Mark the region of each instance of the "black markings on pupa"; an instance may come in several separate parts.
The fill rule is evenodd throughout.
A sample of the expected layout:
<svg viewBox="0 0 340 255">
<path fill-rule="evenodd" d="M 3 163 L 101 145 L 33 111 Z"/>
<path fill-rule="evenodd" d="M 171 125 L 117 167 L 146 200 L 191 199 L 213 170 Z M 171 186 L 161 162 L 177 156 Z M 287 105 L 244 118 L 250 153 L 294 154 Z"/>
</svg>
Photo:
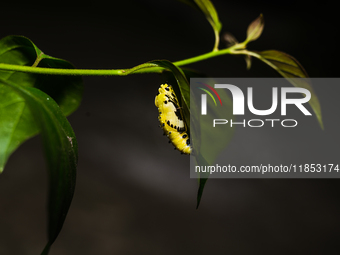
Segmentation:
<svg viewBox="0 0 340 255">
<path fill-rule="evenodd" d="M 169 139 L 169 143 L 171 143 L 182 153 L 186 154 L 190 154 L 192 149 L 191 150 L 190 141 L 186 131 L 187 131 L 184 121 L 180 105 L 179 106 L 178 100 L 171 86 L 167 84 L 163 84 L 159 90 L 159 94 L 156 96 L 155 101 L 156 106 L 159 108 L 159 120 L 164 131 L 164 135 L 166 135 Z M 170 102 L 173 105 L 168 106 Z"/>
</svg>

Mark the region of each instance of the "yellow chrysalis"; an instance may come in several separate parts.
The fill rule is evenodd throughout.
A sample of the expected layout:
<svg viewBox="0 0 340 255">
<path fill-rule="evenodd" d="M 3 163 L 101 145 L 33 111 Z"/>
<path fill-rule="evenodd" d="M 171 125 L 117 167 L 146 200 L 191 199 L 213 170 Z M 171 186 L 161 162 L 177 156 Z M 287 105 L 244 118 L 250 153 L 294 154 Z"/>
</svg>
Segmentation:
<svg viewBox="0 0 340 255">
<path fill-rule="evenodd" d="M 183 115 L 179 105 L 179 103 L 175 93 L 171 85 L 166 84 L 162 84 L 159 89 L 159 93 L 155 99 L 155 104 L 158 108 L 160 125 L 174 146 L 180 151 L 185 154 L 190 154 L 192 149 L 190 145 L 190 141 L 189 137 L 187 133 L 187 128 L 183 119 Z"/>
</svg>

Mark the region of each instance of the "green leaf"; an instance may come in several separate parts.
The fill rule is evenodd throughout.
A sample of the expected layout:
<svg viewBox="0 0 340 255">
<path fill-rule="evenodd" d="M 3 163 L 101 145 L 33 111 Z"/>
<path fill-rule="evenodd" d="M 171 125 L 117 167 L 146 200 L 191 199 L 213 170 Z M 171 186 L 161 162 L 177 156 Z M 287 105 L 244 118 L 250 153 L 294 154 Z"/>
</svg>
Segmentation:
<svg viewBox="0 0 340 255">
<path fill-rule="evenodd" d="M 308 75 L 300 63 L 294 58 L 286 53 L 275 50 L 266 50 L 268 51 L 256 52 L 258 56 L 255 57 L 257 57 L 261 60 L 268 64 L 282 75 L 283 77 L 288 78 L 304 78 L 308 77 Z"/>
<path fill-rule="evenodd" d="M 212 27 L 214 31 L 215 37 L 215 42 L 214 51 L 218 51 L 219 39 L 219 34 L 221 30 L 222 26 L 222 25 L 218 17 L 217 11 L 216 10 L 214 6 L 210 0 L 179 0 L 193 7 L 202 11 L 206 17 L 208 21 Z"/>
<path fill-rule="evenodd" d="M 232 112 L 233 106 L 232 101 L 226 90 L 219 90 L 218 93 L 221 98 L 223 98 L 223 105 L 215 106 L 214 100 L 207 100 L 209 114 L 203 117 L 199 117 L 195 118 L 195 116 L 201 116 L 200 112 L 194 112 L 195 109 L 200 110 L 200 103 L 201 93 L 193 93 L 191 98 L 192 104 L 191 110 L 192 116 L 192 121 L 191 126 L 196 129 L 192 129 L 192 136 L 196 142 L 193 148 L 195 152 L 196 165 L 203 166 L 208 166 L 215 165 L 216 158 L 226 149 L 234 134 L 235 126 L 230 127 L 226 127 L 222 129 L 216 128 L 213 133 L 210 126 L 214 119 L 235 119 Z M 205 185 L 211 173 L 200 172 L 198 177 L 199 181 L 199 187 L 197 197 L 197 209 L 200 203 Z M 206 84 L 212 87 L 217 83 L 213 78 L 205 78 L 207 79 L 196 81 L 198 80 L 191 80 L 193 92 L 201 90 L 198 88 L 206 88 Z M 197 107 L 193 107 L 194 104 Z"/>
<path fill-rule="evenodd" d="M 205 15 L 207 19 L 213 28 L 215 30 L 219 32 L 221 31 L 222 25 L 219 20 L 217 12 L 215 8 L 210 0 L 194 0 L 195 2 Z"/>
<path fill-rule="evenodd" d="M 39 133 L 39 127 L 37 126 L 31 113 L 28 109 L 25 102 L 14 92 L 6 86 L 0 84 L 0 173 L 2 172 L 9 156 L 26 140 Z M 61 76 L 41 75 L 18 72 L 4 71 L 0 71 L 0 79 L 11 81 L 23 87 L 35 87 L 45 92 L 56 101 L 65 115 L 69 115 L 78 108 L 82 97 L 83 86 L 81 77 L 75 76 Z M 52 67 L 57 68 L 74 68 L 69 62 L 60 59 L 54 58 L 42 53 L 29 39 L 21 36 L 8 36 L 0 40 L 0 63 L 4 63 L 27 66 Z"/>
<path fill-rule="evenodd" d="M 220 152 L 226 148 L 234 134 L 234 126 L 226 131 L 221 129 L 215 132 L 223 132 L 219 135 L 215 133 L 212 137 L 210 131 L 206 131 L 210 129 L 211 123 L 214 118 L 219 119 L 225 118 L 229 119 L 233 119 L 234 117 L 232 113 L 232 101 L 228 94 L 224 89 L 218 93 L 224 100 L 223 104 L 226 109 L 225 111 L 217 111 L 217 108 L 212 106 L 213 102 L 209 100 L 208 103 L 211 112 L 204 121 L 196 118 L 200 114 L 196 112 L 196 107 L 190 108 L 191 122 L 198 125 L 191 125 L 191 129 L 195 131 L 190 133 L 190 138 L 192 145 L 196 152 L 193 155 L 198 163 L 196 165 L 212 165 Z M 205 185 L 210 175 L 209 173 L 199 173 L 201 174 L 197 177 L 199 186 L 197 196 L 197 204 L 196 209 L 198 209 L 203 193 Z M 199 78 L 206 77 L 205 75 L 194 70 L 185 68 L 181 68 L 188 81 L 192 78 Z M 170 72 L 163 71 L 164 79 L 173 84 L 175 83 L 173 75 L 169 76 Z M 195 101 L 196 97 L 191 97 L 190 100 L 194 100 L 192 105 L 199 105 Z M 212 79 L 207 82 L 209 84 L 213 84 L 216 82 Z M 208 146 L 213 143 L 215 147 Z M 218 136 L 219 140 L 213 140 Z"/>
<path fill-rule="evenodd" d="M 47 94 L 35 88 L 27 87 L 23 87 L 11 81 L 6 81 L 0 78 L 0 84 L 11 90 L 21 98 L 21 103 L 25 102 L 33 117 L 36 124 L 40 128 L 46 158 L 48 167 L 50 184 L 49 184 L 48 225 L 48 243 L 45 248 L 43 254 L 47 254 L 50 247 L 57 237 L 62 227 L 72 200 L 76 179 L 76 169 L 78 157 L 78 152 L 77 141 L 72 128 L 56 102 Z"/>
<path fill-rule="evenodd" d="M 248 27 L 247 32 L 247 37 L 245 43 L 247 43 L 251 41 L 253 41 L 259 38 L 262 33 L 264 26 L 264 21 L 262 13 L 258 18 L 253 21 Z"/>
<path fill-rule="evenodd" d="M 311 94 L 311 99 L 309 103 L 313 110 L 322 129 L 323 129 L 323 123 L 322 118 L 321 107 L 317 96 L 312 86 L 310 79 L 308 79 L 308 75 L 300 63 L 294 58 L 286 53 L 275 50 L 270 50 L 259 52 L 254 52 L 243 50 L 244 51 L 239 51 L 239 53 L 255 57 L 259 59 L 274 69 L 289 81 L 293 86 L 305 88 L 309 90 Z M 303 79 L 295 79 L 297 78 L 305 78 Z"/>
<path fill-rule="evenodd" d="M 186 70 L 184 71 L 174 65 L 170 62 L 166 60 L 162 60 L 160 61 L 152 61 L 151 63 L 155 64 L 166 69 L 167 70 L 171 71 L 179 87 L 180 93 L 184 103 L 183 106 L 184 110 L 187 109 L 187 111 L 183 111 L 185 121 L 190 131 L 190 86 L 187 77 L 189 78 L 194 76 L 196 72 L 191 70 Z M 198 178 L 199 186 L 197 197 L 197 205 L 196 209 L 198 208 L 203 192 L 204 187 L 207 180 L 209 176 L 201 176 Z M 191 143 L 193 144 L 197 141 L 199 141 L 198 137 L 192 138 L 190 135 Z M 203 158 L 201 155 L 197 155 L 196 160 Z M 199 129 L 194 132 L 196 134 L 200 134 Z M 195 145 L 195 148 L 199 148 L 199 145 Z M 193 114 L 193 116 L 197 116 L 197 114 Z M 165 77 L 168 77 L 167 73 Z"/>
</svg>

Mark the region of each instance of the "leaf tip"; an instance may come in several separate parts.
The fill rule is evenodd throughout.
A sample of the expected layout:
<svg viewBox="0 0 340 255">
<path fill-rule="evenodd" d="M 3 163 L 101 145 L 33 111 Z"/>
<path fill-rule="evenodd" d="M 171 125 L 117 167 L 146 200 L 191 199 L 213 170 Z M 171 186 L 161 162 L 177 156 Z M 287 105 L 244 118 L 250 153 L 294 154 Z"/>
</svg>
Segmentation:
<svg viewBox="0 0 340 255">
<path fill-rule="evenodd" d="M 200 204 L 203 193 L 203 190 L 207 180 L 208 180 L 208 176 L 207 178 L 202 178 L 202 176 L 199 180 L 199 186 L 197 196 L 197 201 L 196 210 L 197 210 Z"/>
<path fill-rule="evenodd" d="M 200 204 L 201 198 L 202 197 L 198 195 L 197 197 L 196 210 L 198 210 Z"/>
<path fill-rule="evenodd" d="M 324 127 L 321 115 L 321 112 L 319 116 L 317 116 L 317 118 L 318 122 L 322 130 L 324 131 Z M 0 172 L 1 174 L 1 170 Z"/>
<path fill-rule="evenodd" d="M 197 198 L 196 210 L 200 209 L 199 208 L 200 203 L 201 199 L 201 197 Z"/>
<path fill-rule="evenodd" d="M 48 243 L 47 244 L 41 254 L 42 255 L 48 255 L 51 245 L 52 244 Z"/>
</svg>

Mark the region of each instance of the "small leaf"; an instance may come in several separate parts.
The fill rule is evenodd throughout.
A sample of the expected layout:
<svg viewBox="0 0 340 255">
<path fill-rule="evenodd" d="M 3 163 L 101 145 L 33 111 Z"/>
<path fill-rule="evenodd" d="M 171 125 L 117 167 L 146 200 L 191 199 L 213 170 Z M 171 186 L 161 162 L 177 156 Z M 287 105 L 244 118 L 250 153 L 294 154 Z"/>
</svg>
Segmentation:
<svg viewBox="0 0 340 255">
<path fill-rule="evenodd" d="M 41 134 L 48 167 L 50 184 L 49 189 L 48 222 L 48 242 L 42 254 L 47 254 L 50 247 L 57 237 L 62 227 L 72 200 L 74 192 L 76 179 L 76 170 L 78 155 L 77 141 L 75 135 L 71 126 L 57 104 L 50 96 L 35 88 L 19 86 L 13 82 L 0 79 L 0 84 L 8 88 L 21 97 L 22 102 L 25 102 L 31 112 L 35 122 L 41 131 Z"/>
<path fill-rule="evenodd" d="M 215 37 L 215 43 L 214 50 L 218 50 L 219 38 L 219 34 L 221 30 L 222 26 L 222 25 L 218 17 L 217 11 L 216 10 L 214 6 L 210 0 L 180 0 L 180 1 L 185 3 L 195 8 L 195 9 L 199 9 L 203 12 L 214 31 Z"/>
<path fill-rule="evenodd" d="M 264 21 L 262 13 L 258 18 L 253 21 L 248 27 L 247 32 L 247 37 L 246 42 L 254 41 L 255 40 L 259 38 L 262 33 L 264 26 Z"/>
<path fill-rule="evenodd" d="M 26 104 L 19 95 L 6 86 L 0 84 L 0 173 L 1 173 L 9 157 L 23 142 L 39 133 L 39 128 L 36 124 L 33 117 Z M 82 96 L 83 86 L 81 77 L 75 76 L 63 76 L 41 75 L 18 72 L 6 71 L 0 71 L 0 78 L 4 80 L 11 81 L 23 87 L 34 87 L 43 91 L 56 101 L 65 115 L 69 115 L 77 109 L 80 104 Z M 42 53 L 28 38 L 21 36 L 8 36 L 0 40 L 0 63 L 4 63 L 27 66 L 52 67 L 57 68 L 74 68 L 69 62 L 60 59 L 54 58 Z"/>
<path fill-rule="evenodd" d="M 239 51 L 243 54 L 255 57 L 259 59 L 265 63 L 270 66 L 278 72 L 290 82 L 294 86 L 308 89 L 311 93 L 311 99 L 309 103 L 313 110 L 322 129 L 323 129 L 323 123 L 322 118 L 321 107 L 318 99 L 309 79 L 293 79 L 296 78 L 308 78 L 308 75 L 300 63 L 294 58 L 286 53 L 275 50 L 266 50 L 268 51 L 257 52 L 243 51 Z"/>
<path fill-rule="evenodd" d="M 247 55 L 245 56 L 246 66 L 246 67 L 248 71 L 251 67 L 251 56 Z"/>
<path fill-rule="evenodd" d="M 211 25 L 212 25 L 213 29 L 218 31 L 219 32 L 221 31 L 222 25 L 219 20 L 217 12 L 214 6 L 210 0 L 194 0 L 195 2 L 205 15 Z"/>
<path fill-rule="evenodd" d="M 222 25 L 220 21 L 219 20 L 217 12 L 214 6 L 210 0 L 178 0 L 180 1 L 194 8 L 194 9 L 201 10 L 204 14 L 209 22 L 212 26 L 215 31 L 215 29 L 219 32 L 221 31 Z"/>
<path fill-rule="evenodd" d="M 238 42 L 238 40 L 230 33 L 229 32 L 225 32 L 223 35 L 222 39 L 226 42 L 226 47 L 230 47 L 237 44 Z"/>
</svg>

